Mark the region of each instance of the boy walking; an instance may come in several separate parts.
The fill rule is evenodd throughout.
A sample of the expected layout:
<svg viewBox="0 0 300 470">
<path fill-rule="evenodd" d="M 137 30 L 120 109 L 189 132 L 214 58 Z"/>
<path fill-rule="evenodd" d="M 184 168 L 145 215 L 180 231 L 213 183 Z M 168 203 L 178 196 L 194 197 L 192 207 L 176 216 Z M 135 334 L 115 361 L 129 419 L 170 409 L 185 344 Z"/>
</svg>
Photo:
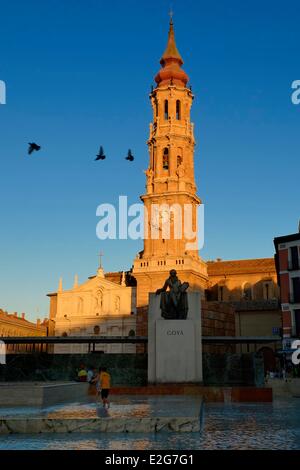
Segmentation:
<svg viewBox="0 0 300 470">
<path fill-rule="evenodd" d="M 110 406 L 109 400 L 108 398 L 110 390 L 111 384 L 111 377 L 109 373 L 107 372 L 107 368 L 103 366 L 100 376 L 100 382 L 101 396 L 104 408 L 109 408 Z"/>
</svg>

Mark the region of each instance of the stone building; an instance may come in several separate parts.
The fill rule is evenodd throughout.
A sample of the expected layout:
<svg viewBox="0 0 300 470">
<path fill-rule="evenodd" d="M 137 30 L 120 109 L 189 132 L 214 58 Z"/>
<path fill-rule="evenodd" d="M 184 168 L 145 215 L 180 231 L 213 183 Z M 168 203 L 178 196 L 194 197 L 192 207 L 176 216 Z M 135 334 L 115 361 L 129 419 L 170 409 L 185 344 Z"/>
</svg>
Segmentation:
<svg viewBox="0 0 300 470">
<path fill-rule="evenodd" d="M 96 276 L 92 276 L 82 284 L 78 284 L 77 275 L 72 289 L 64 290 L 60 280 L 58 292 L 49 294 L 50 300 L 50 318 L 55 336 L 126 336 L 135 335 L 136 325 L 135 315 L 136 311 L 136 287 L 128 285 L 130 281 L 124 273 L 109 273 L 105 275 L 103 270 L 100 266 Z M 107 353 L 135 353 L 135 346 L 128 344 L 98 344 L 95 350 Z M 82 344 L 67 345 L 59 344 L 54 346 L 54 353 L 84 353 L 88 351 L 88 345 Z"/>
<path fill-rule="evenodd" d="M 235 328 L 237 336 L 279 336 L 281 327 L 281 313 L 278 302 L 279 295 L 279 291 L 277 283 L 277 276 L 274 258 L 264 258 L 260 259 L 225 261 L 219 260 L 207 262 L 208 269 L 209 285 L 207 292 L 207 299 L 222 302 L 230 303 L 235 308 Z"/>
<path fill-rule="evenodd" d="M 48 328 L 48 323 L 47 319 L 42 322 L 39 320 L 35 323 L 28 321 L 25 317 L 25 313 L 22 313 L 21 316 L 18 316 L 17 312 L 9 313 L 0 309 L 0 337 L 14 337 L 37 336 L 41 337 L 43 336 L 47 336 Z M 7 345 L 7 353 L 28 352 L 32 351 L 32 345 Z M 38 347 L 35 348 L 37 351 Z"/>
</svg>

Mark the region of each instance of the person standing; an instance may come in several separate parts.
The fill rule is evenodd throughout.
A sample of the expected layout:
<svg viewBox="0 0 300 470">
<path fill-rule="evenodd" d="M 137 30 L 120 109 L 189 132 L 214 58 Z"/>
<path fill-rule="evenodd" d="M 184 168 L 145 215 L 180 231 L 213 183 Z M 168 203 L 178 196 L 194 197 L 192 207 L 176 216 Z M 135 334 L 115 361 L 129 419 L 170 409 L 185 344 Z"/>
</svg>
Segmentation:
<svg viewBox="0 0 300 470">
<path fill-rule="evenodd" d="M 87 372 L 85 366 L 82 364 L 79 369 L 77 376 L 78 381 L 82 382 L 86 382 L 87 380 Z"/>
<path fill-rule="evenodd" d="M 92 396 L 98 395 L 97 390 L 97 386 L 96 379 L 98 375 L 97 369 L 95 368 L 94 368 L 88 372 L 88 383 L 89 381 L 88 395 L 94 395 Z"/>
<path fill-rule="evenodd" d="M 110 403 L 108 398 L 111 386 L 111 377 L 109 373 L 107 372 L 107 368 L 103 366 L 100 376 L 100 380 L 101 396 L 104 408 L 108 408 L 110 407 Z"/>
<path fill-rule="evenodd" d="M 93 385 L 94 385 L 96 389 L 96 393 L 97 397 L 99 396 L 101 391 L 100 380 L 101 375 L 102 371 L 102 367 L 99 367 L 98 373 L 95 369 L 95 373 L 94 376 L 91 381 Z"/>
<path fill-rule="evenodd" d="M 87 382 L 91 383 L 91 381 L 94 376 L 94 371 L 92 367 L 89 367 L 87 373 Z"/>
</svg>

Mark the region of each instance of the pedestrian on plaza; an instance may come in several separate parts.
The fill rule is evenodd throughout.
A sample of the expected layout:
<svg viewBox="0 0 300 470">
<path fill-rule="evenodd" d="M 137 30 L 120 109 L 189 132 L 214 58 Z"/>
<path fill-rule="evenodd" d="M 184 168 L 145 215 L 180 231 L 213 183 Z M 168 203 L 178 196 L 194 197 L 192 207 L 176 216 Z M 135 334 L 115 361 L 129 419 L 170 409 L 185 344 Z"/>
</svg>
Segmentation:
<svg viewBox="0 0 300 470">
<path fill-rule="evenodd" d="M 102 371 L 102 367 L 99 367 L 98 372 L 95 368 L 95 374 L 92 380 L 92 382 L 94 385 L 96 389 L 96 393 L 97 397 L 100 395 L 101 391 L 100 380 Z"/>
<path fill-rule="evenodd" d="M 107 372 L 107 368 L 103 366 L 100 376 L 100 383 L 101 395 L 103 406 L 103 407 L 108 409 L 110 407 L 110 403 L 108 397 L 110 392 L 111 384 L 111 377 L 109 373 Z"/>
<path fill-rule="evenodd" d="M 80 382 L 86 382 L 87 380 L 87 376 L 88 374 L 86 369 L 84 365 L 82 364 L 81 364 L 78 372 L 77 377 Z"/>
<path fill-rule="evenodd" d="M 287 382 L 286 370 L 284 367 L 282 370 L 282 377 L 285 382 Z"/>
<path fill-rule="evenodd" d="M 91 383 L 91 381 L 94 375 L 94 371 L 92 367 L 91 366 L 88 368 L 87 377 L 87 382 L 90 383 Z"/>
<path fill-rule="evenodd" d="M 94 367 L 94 368 L 89 371 L 88 374 L 88 383 L 89 381 L 88 395 L 93 395 L 93 396 L 97 395 L 96 381 L 98 374 L 97 368 Z"/>
</svg>

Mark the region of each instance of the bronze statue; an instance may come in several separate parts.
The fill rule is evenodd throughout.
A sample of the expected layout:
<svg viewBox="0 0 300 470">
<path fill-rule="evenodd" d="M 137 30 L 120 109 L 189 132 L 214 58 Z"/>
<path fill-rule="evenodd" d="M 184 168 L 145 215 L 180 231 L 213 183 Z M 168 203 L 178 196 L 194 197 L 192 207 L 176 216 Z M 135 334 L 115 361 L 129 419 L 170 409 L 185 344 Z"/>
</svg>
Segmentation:
<svg viewBox="0 0 300 470">
<path fill-rule="evenodd" d="M 164 286 L 156 291 L 156 295 L 161 294 L 161 299 L 160 303 L 161 313 L 162 317 L 166 319 L 186 319 L 188 311 L 188 300 L 186 291 L 189 286 L 188 282 L 181 283 L 177 276 L 177 272 L 174 269 L 170 271 L 170 276 L 165 282 Z"/>
</svg>

